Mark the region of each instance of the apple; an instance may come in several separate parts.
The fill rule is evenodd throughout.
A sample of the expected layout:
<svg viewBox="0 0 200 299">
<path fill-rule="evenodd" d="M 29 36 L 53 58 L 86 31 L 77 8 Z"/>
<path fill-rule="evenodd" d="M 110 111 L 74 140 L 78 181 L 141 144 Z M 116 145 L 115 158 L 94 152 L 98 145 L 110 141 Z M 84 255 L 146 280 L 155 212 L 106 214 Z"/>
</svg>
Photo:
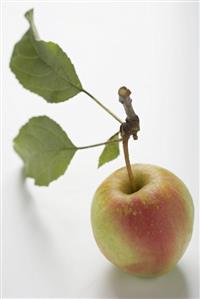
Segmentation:
<svg viewBox="0 0 200 299">
<path fill-rule="evenodd" d="M 98 188 L 94 196 L 91 209 L 91 220 L 93 232 L 95 238 L 98 246 L 106 258 L 112 263 L 124 271 L 136 276 L 147 277 L 157 276 L 169 271 L 175 266 L 185 251 L 188 244 L 191 238 L 193 225 L 193 216 L 194 212 L 192 199 L 190 194 L 183 182 L 176 176 L 168 170 L 157 166 L 146 164 L 131 164 L 134 180 L 133 184 L 134 188 L 133 192 L 131 191 L 126 167 L 119 169 L 109 176 Z"/>
</svg>

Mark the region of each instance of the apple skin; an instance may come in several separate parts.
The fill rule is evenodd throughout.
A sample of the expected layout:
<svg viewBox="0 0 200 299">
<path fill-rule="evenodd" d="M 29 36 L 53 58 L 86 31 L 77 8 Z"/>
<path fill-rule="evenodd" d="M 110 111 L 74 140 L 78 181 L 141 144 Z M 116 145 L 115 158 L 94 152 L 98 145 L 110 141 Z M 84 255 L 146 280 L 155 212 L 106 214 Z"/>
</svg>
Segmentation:
<svg viewBox="0 0 200 299">
<path fill-rule="evenodd" d="M 122 270 L 136 276 L 147 277 L 152 277 L 160 275 L 171 270 L 177 263 L 185 251 L 192 234 L 194 210 L 191 196 L 188 190 L 182 181 L 172 173 L 165 169 L 157 166 L 146 164 L 133 164 L 132 168 L 134 179 L 134 192 L 131 193 L 127 172 L 125 167 L 116 171 L 107 178 L 99 187 L 96 192 L 92 203 L 91 214 L 91 220 L 93 232 L 95 238 L 98 246 L 107 259 Z"/>
</svg>

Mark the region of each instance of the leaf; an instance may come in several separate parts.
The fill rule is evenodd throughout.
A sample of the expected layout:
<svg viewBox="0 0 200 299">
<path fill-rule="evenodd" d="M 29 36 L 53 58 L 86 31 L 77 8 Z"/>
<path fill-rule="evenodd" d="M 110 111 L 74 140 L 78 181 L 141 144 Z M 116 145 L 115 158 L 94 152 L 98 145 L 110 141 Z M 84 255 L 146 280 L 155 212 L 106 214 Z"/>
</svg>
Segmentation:
<svg viewBox="0 0 200 299">
<path fill-rule="evenodd" d="M 40 40 L 33 20 L 33 9 L 26 12 L 25 16 L 29 23 L 30 27 L 19 42 L 15 45 L 10 62 L 11 71 L 12 70 L 22 85 L 27 89 L 41 96 L 49 102 L 56 103 L 68 100 L 77 94 L 82 90 L 82 87 L 74 67 L 69 58 L 58 45 L 52 42 L 47 42 Z"/>
<path fill-rule="evenodd" d="M 99 158 L 98 168 L 105 164 L 106 163 L 113 160 L 117 158 L 120 153 L 119 148 L 119 143 L 117 142 L 113 142 L 105 145 L 104 149 Z M 114 140 L 118 140 L 118 135 L 119 135 L 118 133 L 109 138 L 107 142 L 114 141 Z"/>
<path fill-rule="evenodd" d="M 77 149 L 75 145 L 71 141 L 67 135 L 57 123 L 51 119 L 46 116 L 40 116 L 38 117 L 33 117 L 21 128 L 19 133 L 14 140 L 14 147 L 17 153 L 20 155 L 24 162 L 25 166 L 25 173 L 27 177 L 31 177 L 35 179 L 35 184 L 41 186 L 48 186 L 50 182 L 57 179 L 59 176 L 63 175 L 75 153 Z"/>
</svg>

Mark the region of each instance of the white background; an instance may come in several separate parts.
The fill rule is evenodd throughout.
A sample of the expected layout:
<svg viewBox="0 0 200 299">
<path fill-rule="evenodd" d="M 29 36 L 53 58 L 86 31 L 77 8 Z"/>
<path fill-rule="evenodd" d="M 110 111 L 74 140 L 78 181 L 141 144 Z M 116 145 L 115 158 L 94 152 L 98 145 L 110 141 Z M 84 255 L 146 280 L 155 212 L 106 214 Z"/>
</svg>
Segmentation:
<svg viewBox="0 0 200 299">
<path fill-rule="evenodd" d="M 3 4 L 3 130 L 4 137 L 3 158 L 3 235 L 3 297 L 41 297 L 158 298 L 198 298 L 198 290 L 197 197 L 198 193 L 197 162 L 197 29 L 198 14 L 197 3 L 192 2 L 174 3 L 124 3 L 45 3 L 21 1 L 10 3 L 8 1 Z M 118 123 L 84 94 L 80 94 L 66 102 L 59 104 L 49 104 L 40 97 L 22 88 L 8 67 L 13 46 L 27 29 L 28 25 L 23 16 L 24 12 L 34 6 L 36 24 L 42 39 L 55 41 L 66 51 L 73 62 L 83 86 L 123 119 L 125 114 L 117 98 L 117 89 L 124 84 L 133 91 L 134 107 L 141 120 L 141 130 L 138 140 L 130 145 L 131 161 L 156 164 L 167 168 L 177 175 L 185 182 L 193 196 L 196 212 L 193 238 L 185 254 L 174 271 L 155 279 L 143 279 L 135 278 L 121 272 L 113 266 L 102 256 L 93 239 L 90 222 L 90 208 L 93 195 L 100 182 L 116 169 L 124 165 L 123 156 L 97 170 L 97 160 L 102 148 L 91 149 L 76 153 L 66 174 L 47 188 L 35 186 L 30 178 L 24 182 L 22 172 L 22 162 L 12 149 L 12 141 L 21 126 L 32 116 L 45 114 L 57 121 L 66 131 L 75 144 L 80 146 L 104 141 L 118 130 Z"/>
</svg>

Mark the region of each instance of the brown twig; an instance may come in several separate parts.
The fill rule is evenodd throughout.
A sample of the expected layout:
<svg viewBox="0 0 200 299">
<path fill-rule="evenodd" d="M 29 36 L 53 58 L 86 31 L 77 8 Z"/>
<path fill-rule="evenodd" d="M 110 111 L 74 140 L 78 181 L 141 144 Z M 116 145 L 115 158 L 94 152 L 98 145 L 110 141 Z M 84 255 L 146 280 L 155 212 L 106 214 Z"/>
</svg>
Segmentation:
<svg viewBox="0 0 200 299">
<path fill-rule="evenodd" d="M 122 124 L 124 134 L 128 136 L 130 136 L 132 135 L 134 139 L 138 139 L 137 133 L 140 129 L 139 121 L 139 117 L 136 114 L 132 106 L 132 99 L 130 98 L 130 94 L 131 94 L 130 90 L 125 87 L 121 87 L 118 92 L 119 96 L 119 100 L 123 105 L 127 116 L 126 120 L 127 121 Z"/>
</svg>

